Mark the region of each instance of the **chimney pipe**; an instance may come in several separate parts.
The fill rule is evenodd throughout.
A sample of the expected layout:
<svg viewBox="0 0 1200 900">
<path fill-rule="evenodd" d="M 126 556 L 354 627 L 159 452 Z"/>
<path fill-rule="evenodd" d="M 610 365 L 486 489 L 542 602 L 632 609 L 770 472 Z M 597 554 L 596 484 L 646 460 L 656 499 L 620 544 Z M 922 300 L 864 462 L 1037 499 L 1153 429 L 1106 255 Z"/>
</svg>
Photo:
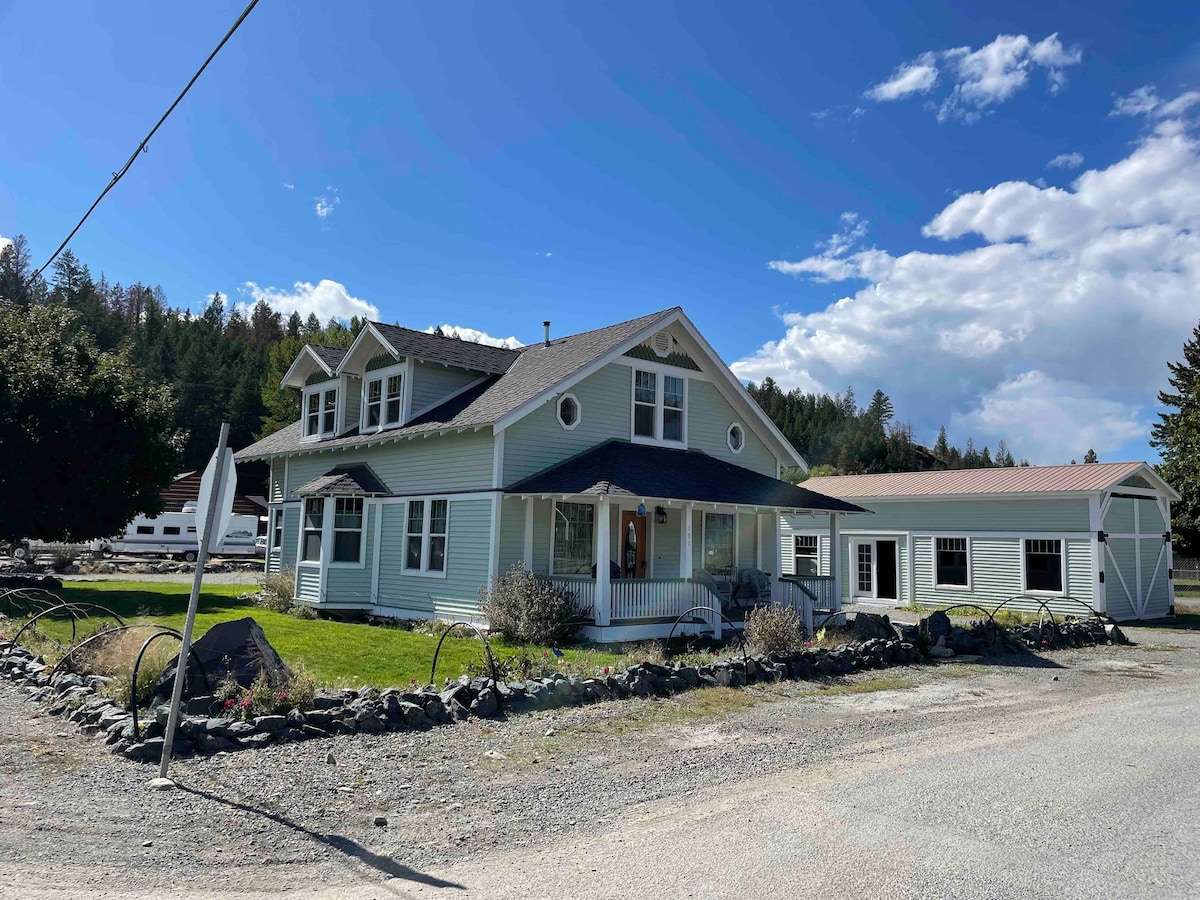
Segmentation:
<svg viewBox="0 0 1200 900">
<path fill-rule="evenodd" d="M 551 341 L 550 338 L 550 328 L 551 324 L 550 320 L 546 320 L 543 322 L 544 328 L 544 346 L 549 347 Z"/>
</svg>

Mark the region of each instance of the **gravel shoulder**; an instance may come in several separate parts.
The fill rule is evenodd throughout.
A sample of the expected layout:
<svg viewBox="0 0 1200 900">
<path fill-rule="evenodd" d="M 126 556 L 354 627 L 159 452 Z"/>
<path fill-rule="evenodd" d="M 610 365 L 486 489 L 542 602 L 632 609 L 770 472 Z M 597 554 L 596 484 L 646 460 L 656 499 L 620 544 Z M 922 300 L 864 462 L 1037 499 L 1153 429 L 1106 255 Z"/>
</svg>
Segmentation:
<svg viewBox="0 0 1200 900">
<path fill-rule="evenodd" d="M 1183 896 L 1200 881 L 1200 866 L 1183 837 L 1200 829 L 1200 793 L 1192 770 L 1200 756 L 1200 633 L 1129 628 L 1138 647 L 1055 651 L 1036 666 L 954 664 L 860 674 L 825 687 L 802 683 L 694 692 L 667 700 L 613 702 L 430 731 L 314 741 L 174 764 L 183 789 L 158 793 L 143 787 L 153 769 L 117 759 L 50 716 L 27 718 L 30 706 L 9 683 L 0 686 L 0 896 L 73 897 L 437 896 L 552 897 L 721 896 L 825 885 L 829 896 L 1014 896 Z"/>
</svg>

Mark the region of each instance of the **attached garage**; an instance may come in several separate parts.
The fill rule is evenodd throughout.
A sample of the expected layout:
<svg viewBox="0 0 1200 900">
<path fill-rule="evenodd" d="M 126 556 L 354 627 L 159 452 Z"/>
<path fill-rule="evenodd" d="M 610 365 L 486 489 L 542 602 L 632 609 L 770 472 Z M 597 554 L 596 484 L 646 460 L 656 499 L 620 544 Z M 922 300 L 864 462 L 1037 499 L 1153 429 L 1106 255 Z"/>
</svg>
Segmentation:
<svg viewBox="0 0 1200 900">
<path fill-rule="evenodd" d="M 831 576 L 843 602 L 901 606 L 944 607 L 962 603 L 1035 611 L 1044 604 L 1057 613 L 1081 615 L 1086 604 L 1117 619 L 1145 619 L 1167 615 L 1174 605 L 1170 533 L 1170 504 L 1180 496 L 1145 463 L 1129 462 L 811 478 L 804 487 L 869 508 L 875 515 L 848 520 L 844 526 L 825 517 L 786 516 L 781 520 L 783 572 L 796 575 Z"/>
</svg>

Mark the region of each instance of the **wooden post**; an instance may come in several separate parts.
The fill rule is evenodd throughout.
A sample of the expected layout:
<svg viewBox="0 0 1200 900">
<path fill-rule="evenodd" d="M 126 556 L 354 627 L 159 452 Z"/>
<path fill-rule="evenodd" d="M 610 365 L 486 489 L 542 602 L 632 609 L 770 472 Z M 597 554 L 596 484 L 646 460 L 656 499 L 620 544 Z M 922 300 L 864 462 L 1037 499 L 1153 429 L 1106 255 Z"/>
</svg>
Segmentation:
<svg viewBox="0 0 1200 900">
<path fill-rule="evenodd" d="M 525 500 L 523 562 L 526 570 L 532 572 L 534 563 L 533 554 L 534 510 L 535 499 L 529 496 Z"/>
<path fill-rule="evenodd" d="M 832 601 L 835 609 L 840 609 L 842 595 L 840 571 L 840 539 L 838 513 L 830 512 L 829 520 L 830 552 L 829 556 L 830 574 L 832 578 Z"/>
<path fill-rule="evenodd" d="M 594 606 L 595 622 L 597 626 L 608 626 L 611 620 L 611 591 L 610 587 L 611 533 L 611 511 L 609 498 L 603 497 L 599 500 L 597 517 L 595 598 Z"/>
</svg>

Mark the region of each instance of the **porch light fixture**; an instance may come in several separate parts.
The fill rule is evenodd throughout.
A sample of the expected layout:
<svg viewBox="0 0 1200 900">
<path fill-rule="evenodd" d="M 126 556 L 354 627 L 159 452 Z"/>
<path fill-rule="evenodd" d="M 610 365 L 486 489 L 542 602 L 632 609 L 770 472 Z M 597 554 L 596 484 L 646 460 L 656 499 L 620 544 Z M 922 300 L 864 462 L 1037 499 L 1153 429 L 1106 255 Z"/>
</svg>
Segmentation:
<svg viewBox="0 0 1200 900">
<path fill-rule="evenodd" d="M 642 518 L 646 517 L 646 508 L 644 503 L 639 503 L 636 512 L 637 517 Z"/>
<path fill-rule="evenodd" d="M 655 520 L 657 524 L 663 525 L 667 524 L 667 513 L 665 508 L 661 506 L 657 506 L 655 509 Z"/>
</svg>

